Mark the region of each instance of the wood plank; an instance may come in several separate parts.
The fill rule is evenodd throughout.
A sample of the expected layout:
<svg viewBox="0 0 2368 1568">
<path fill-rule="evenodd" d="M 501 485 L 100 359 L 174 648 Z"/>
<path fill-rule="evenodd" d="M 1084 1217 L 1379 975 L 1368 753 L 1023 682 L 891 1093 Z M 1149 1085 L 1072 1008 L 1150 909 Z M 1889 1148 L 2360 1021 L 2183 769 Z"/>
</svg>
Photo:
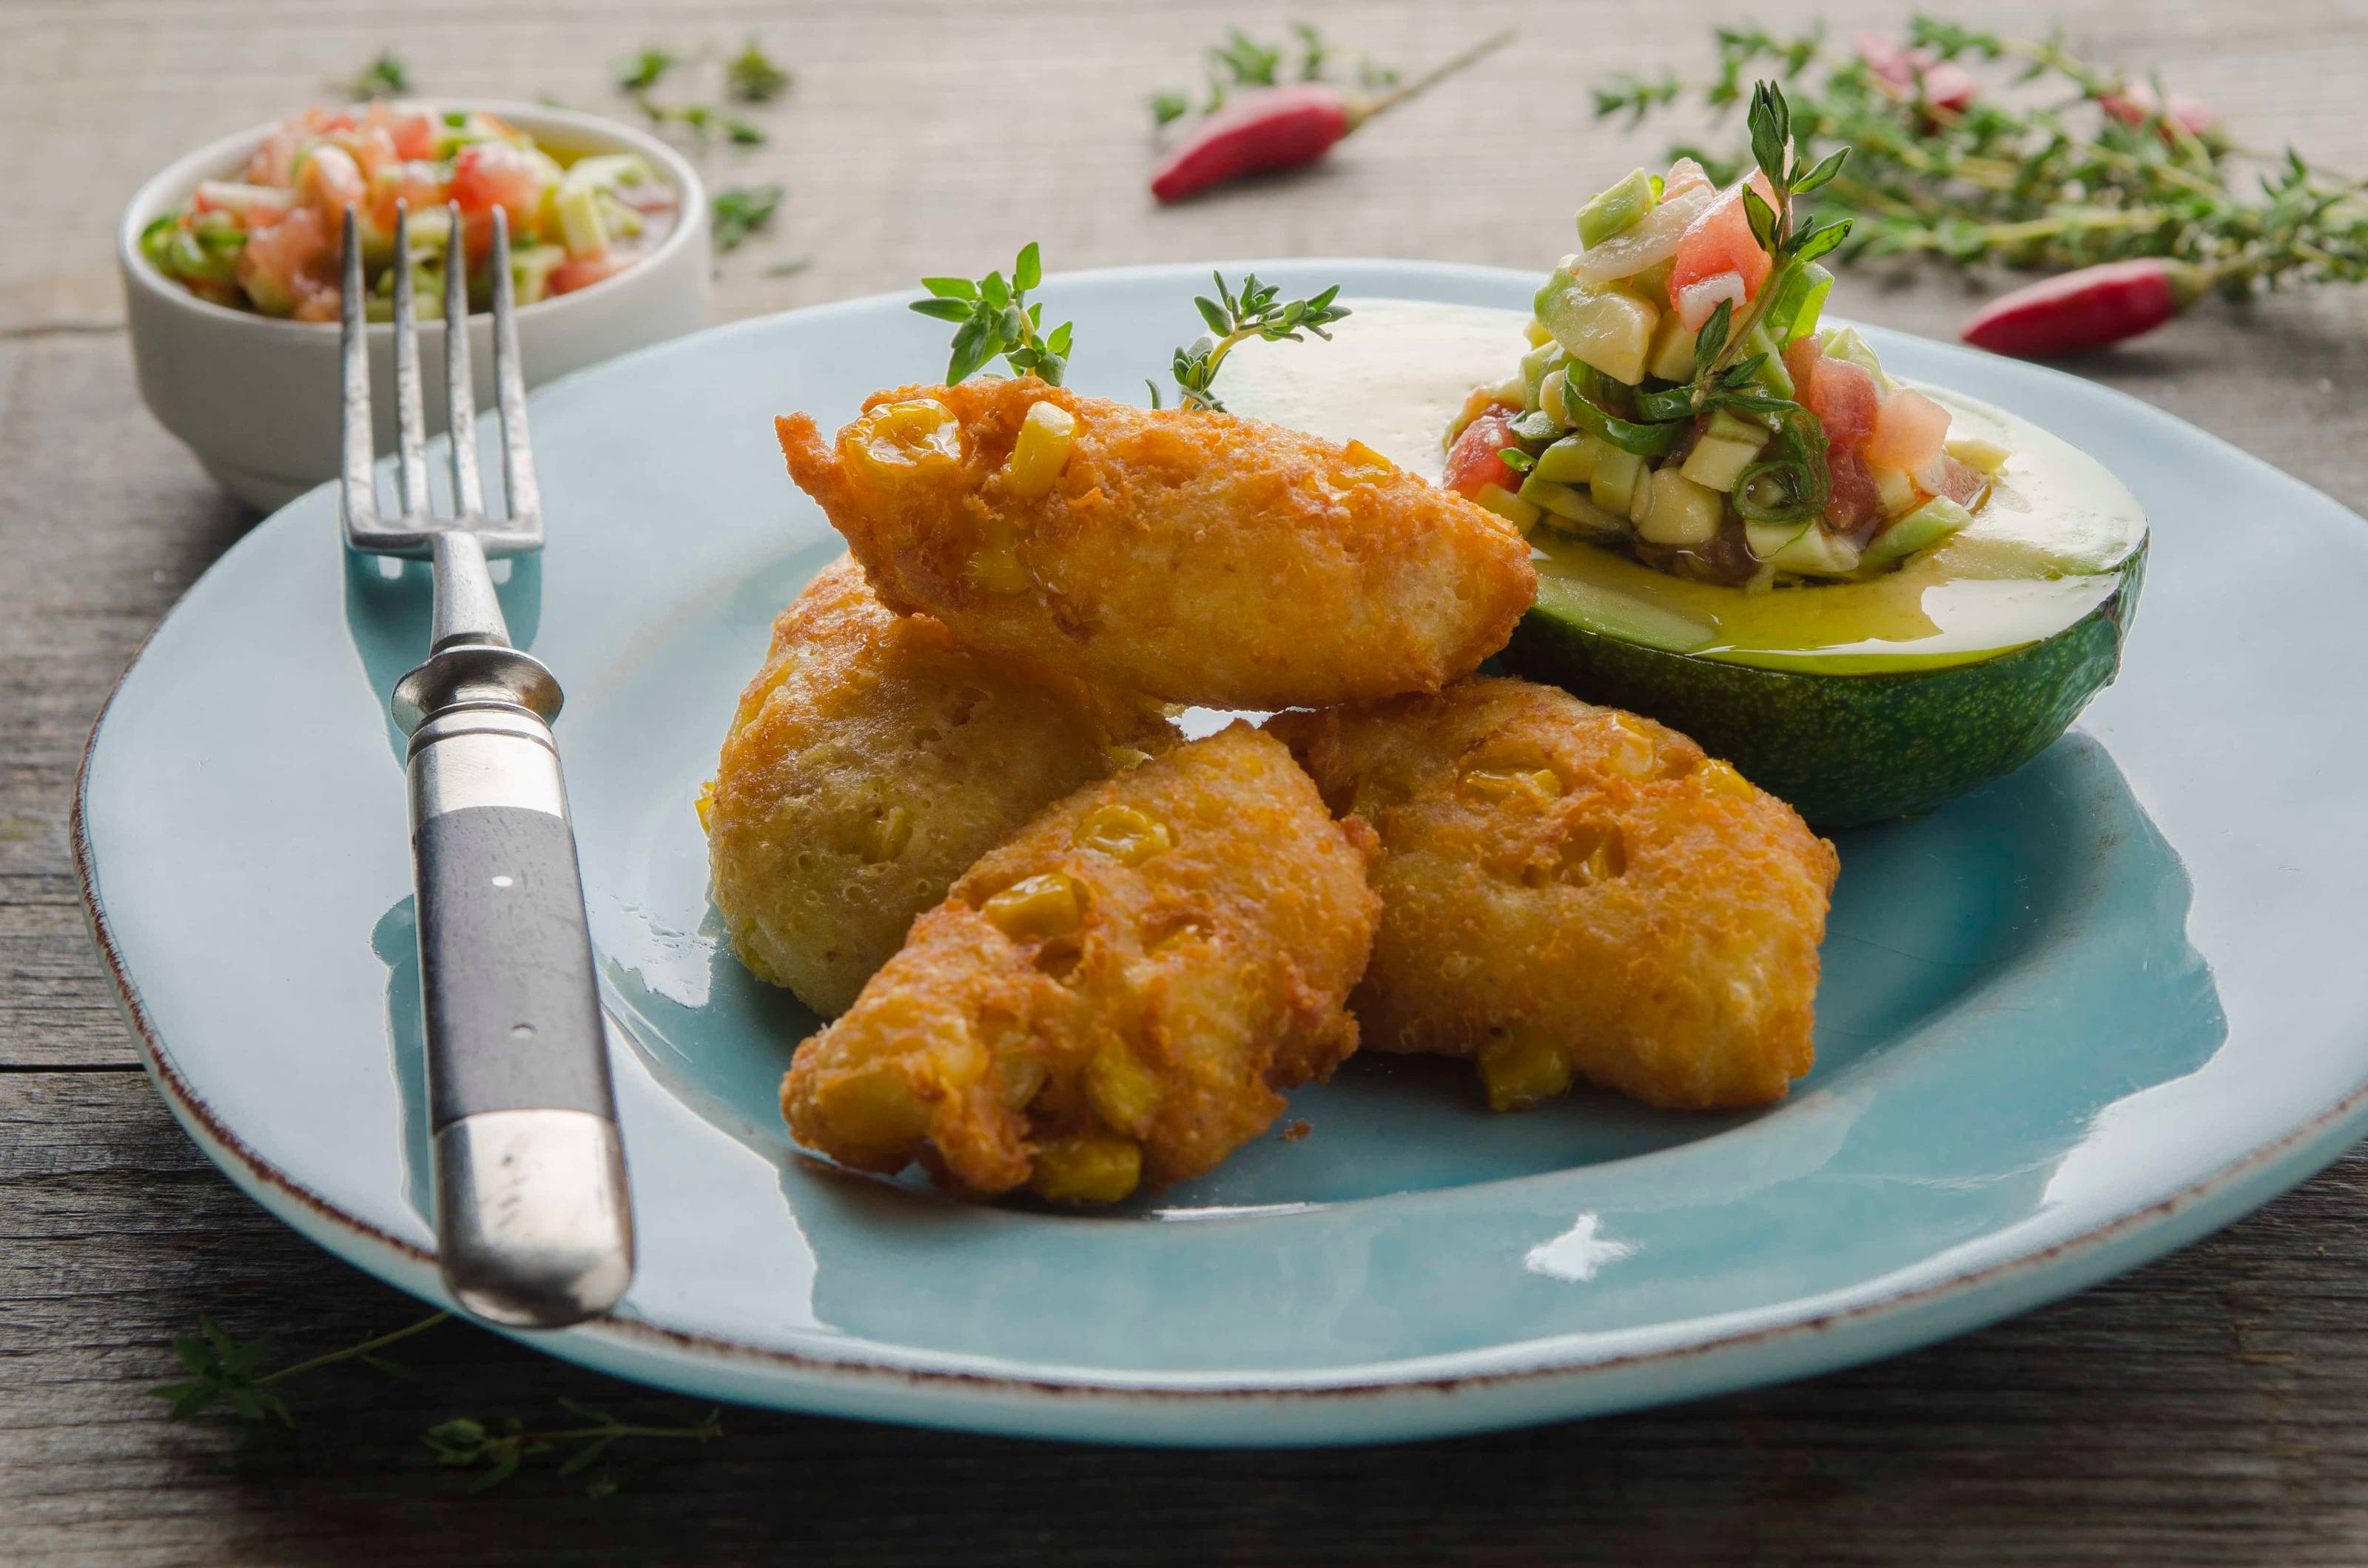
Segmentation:
<svg viewBox="0 0 2368 1568">
<path fill-rule="evenodd" d="M 1614 1420 L 1379 1451 L 1176 1455 L 998 1441 L 736 1411 L 715 1449 L 669 1455 L 623 1495 L 598 1505 L 547 1472 L 479 1499 L 426 1463 L 417 1431 L 460 1409 L 545 1415 L 563 1393 L 656 1414 L 678 1407 L 458 1326 L 406 1347 L 417 1388 L 341 1369 L 294 1388 L 295 1432 L 161 1421 L 146 1386 L 176 1375 L 166 1341 L 205 1311 L 302 1357 L 410 1319 L 416 1308 L 270 1221 L 201 1161 L 141 1078 L 82 927 L 63 834 L 67 790 L 88 719 L 148 626 L 249 523 L 137 405 L 111 258 L 117 209 L 145 175 L 199 141 L 288 111 L 392 42 L 433 92 L 560 97 L 613 112 L 609 62 L 644 41 L 726 45 L 757 31 L 803 74 L 764 150 L 705 155 L 715 184 L 781 180 L 791 192 L 777 231 L 723 264 L 718 313 L 730 317 L 906 285 L 919 271 L 985 269 L 1036 237 L 1054 267 L 1266 254 L 1396 255 L 1531 267 L 1566 246 L 1566 198 L 1656 150 L 1663 137 L 1590 125 L 1582 89 L 1609 73 L 1705 58 L 1693 13 L 1643 26 L 1625 2 L 1427 6 L 1381 0 L 1313 0 L 1292 8 L 1340 41 L 1412 64 L 1510 19 L 1527 31 L 1485 91 L 1452 90 L 1369 129 L 1324 168 L 1173 211 L 1146 201 L 1144 94 L 1189 78 L 1195 51 L 1233 21 L 1275 29 L 1272 11 L 1045 0 L 1024 12 L 934 0 L 690 6 L 518 0 L 499 10 L 430 0 L 394 12 L 367 0 L 16 0 L 0 10 L 0 139 L 33 150 L 0 241 L 0 1560 L 119 1562 L 739 1560 L 934 1562 L 1736 1560 L 1837 1562 L 2355 1562 L 2368 1556 L 2368 1359 L 2356 1342 L 2368 1281 L 2368 1157 L 2360 1154 L 2211 1241 L 2085 1296 L 1942 1346 L 1813 1382 Z M 2080 369 L 2191 419 L 2341 497 L 2368 493 L 2368 301 L 2325 290 L 2239 311 L 2218 307 Z M 2001 0 L 1983 23 L 2033 33 L 2058 18 L 2101 57 L 2160 62 L 2173 85 L 2222 108 L 2240 138 L 2356 158 L 2367 127 L 2368 13 L 2346 0 L 2236 7 Z M 1973 297 L 1930 274 L 1890 286 L 1861 270 L 1850 306 L 1861 317 L 1946 337 Z M 1891 4 L 1773 0 L 1753 17 L 1780 30 L 1821 14 L 1837 36 L 1898 21 Z"/>
<path fill-rule="evenodd" d="M 552 1362 L 484 1332 L 450 1324 L 402 1348 L 417 1385 L 340 1368 L 287 1388 L 300 1422 L 289 1434 L 218 1416 L 169 1425 L 145 1388 L 178 1375 L 166 1339 L 209 1312 L 241 1336 L 270 1331 L 280 1364 L 414 1320 L 417 1306 L 320 1253 L 248 1203 L 202 1163 L 137 1075 L 28 1072 L 0 1081 L 0 1560 L 96 1559 L 116 1563 L 336 1560 L 473 1563 L 773 1558 L 814 1562 L 1219 1561 L 1242 1563 L 1738 1560 L 1781 1562 L 2356 1562 L 2368 1530 L 2368 1358 L 2355 1335 L 2368 1285 L 2368 1157 L 2356 1154 L 2261 1214 L 2124 1280 L 1952 1344 L 1804 1384 L 1592 1423 L 1389 1449 L 1189 1454 L 995 1440 L 737 1410 L 708 1449 L 643 1449 L 655 1467 L 625 1494 L 597 1505 L 545 1469 L 479 1498 L 428 1462 L 418 1432 L 461 1411 L 548 1417 L 562 1395 L 669 1420 L 688 1407 Z"/>
</svg>

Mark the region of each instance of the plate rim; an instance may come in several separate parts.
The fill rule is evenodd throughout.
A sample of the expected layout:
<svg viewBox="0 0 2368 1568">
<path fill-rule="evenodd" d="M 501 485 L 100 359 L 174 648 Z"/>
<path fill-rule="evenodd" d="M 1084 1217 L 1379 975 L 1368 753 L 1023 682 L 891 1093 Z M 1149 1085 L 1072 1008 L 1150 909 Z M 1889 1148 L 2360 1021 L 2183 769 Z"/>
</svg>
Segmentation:
<svg viewBox="0 0 2368 1568">
<path fill-rule="evenodd" d="M 1749 1327 L 1713 1330 L 1683 1343 L 1586 1358 L 1547 1350 L 1534 1364 L 1452 1372 L 1418 1364 L 1402 1376 L 1297 1374 L 1287 1380 L 1195 1374 L 1190 1382 L 1099 1372 L 1070 1378 L 906 1364 L 860 1349 L 845 1357 L 755 1344 L 614 1314 L 553 1335 L 496 1330 L 567 1360 L 647 1382 L 667 1370 L 719 1397 L 789 1409 L 1006 1434 L 1200 1446 L 1266 1446 L 1399 1440 L 1581 1417 L 1806 1376 L 1901 1352 L 2072 1294 L 2199 1239 L 2317 1173 L 2368 1132 L 2368 1073 L 2345 1093 L 2294 1126 L 2174 1189 L 2045 1245 L 1867 1301 Z M 213 562 L 142 637 L 97 711 L 76 763 L 68 831 L 82 910 L 148 1077 L 200 1151 L 266 1210 L 351 1265 L 425 1301 L 450 1307 L 430 1252 L 342 1208 L 256 1151 L 193 1089 L 147 1010 L 107 915 L 87 809 L 92 762 L 121 687 L 202 582 L 289 509 L 266 516 Z M 1335 267 L 1411 268 L 1478 280 L 1526 280 L 1522 269 L 1409 258 L 1319 256 L 1123 265 L 1051 275 L 1047 282 L 1102 280 L 1169 273 Z M 855 312 L 916 297 L 899 289 L 729 322 L 604 361 L 536 389 L 535 399 L 632 361 L 805 316 Z M 2106 395 L 2121 411 L 2266 472 L 2357 518 L 2343 503 L 2252 453 L 2121 390 L 2042 364 L 2021 366 Z M 1624 1383 L 1594 1401 L 1551 1397 L 1564 1387 Z M 1738 1369 L 1738 1357 L 1792 1351 L 1782 1368 Z M 1882 328 L 1957 355 L 1978 351 Z M 1637 1381 L 1669 1368 L 1679 1374 L 1656 1387 Z M 1486 1350 L 1423 1358 L 1426 1363 L 1472 1358 Z M 761 1381 L 733 1382 L 753 1366 Z M 1304 1413 L 1276 1427 L 1277 1412 Z"/>
</svg>

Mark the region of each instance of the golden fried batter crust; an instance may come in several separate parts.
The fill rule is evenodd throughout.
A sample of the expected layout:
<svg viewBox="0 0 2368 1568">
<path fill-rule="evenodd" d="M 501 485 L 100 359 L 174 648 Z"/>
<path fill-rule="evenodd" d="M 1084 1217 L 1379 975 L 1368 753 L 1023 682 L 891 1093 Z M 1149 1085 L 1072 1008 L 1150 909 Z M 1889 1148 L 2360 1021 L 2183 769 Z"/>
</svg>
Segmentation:
<svg viewBox="0 0 2368 1568">
<path fill-rule="evenodd" d="M 1022 379 L 881 391 L 831 443 L 803 413 L 776 422 L 791 477 L 823 506 L 892 608 L 937 615 L 965 642 L 1108 680 L 1171 701 L 1244 710 L 1312 706 L 1440 688 L 1502 646 L 1536 591 L 1527 544 L 1496 515 L 1379 460 L 1295 431 L 1211 412 L 1144 410 Z M 1078 419 L 1067 462 L 1049 494 L 1027 501 L 1011 494 L 1001 472 L 1030 406 L 1049 401 Z M 949 407 L 961 424 L 961 456 L 882 462 L 870 415 L 883 405 L 927 398 Z M 997 588 L 977 565 L 983 551 L 1018 562 Z"/>
<path fill-rule="evenodd" d="M 1029 1185 L 1048 1196 L 1101 1201 L 1202 1174 L 1270 1124 L 1284 1106 L 1276 1090 L 1326 1075 L 1355 1049 L 1358 1029 L 1342 1004 L 1364 965 L 1380 904 L 1366 881 L 1372 837 L 1361 823 L 1338 824 L 1281 744 L 1239 723 L 1075 794 L 1047 809 L 968 871 L 837 1021 L 802 1046 L 781 1088 L 784 1117 L 800 1142 L 855 1167 L 891 1173 L 921 1157 L 951 1188 L 985 1196 Z M 1079 1149 L 1117 1159 L 1119 1178 L 1087 1187 L 1074 1179 Z"/>
<path fill-rule="evenodd" d="M 743 694 L 722 753 L 707 820 L 713 896 L 741 960 L 762 980 L 787 986 L 825 1016 L 846 1010 L 870 975 L 895 951 L 915 916 L 937 903 L 971 863 L 1042 806 L 1113 770 L 1113 742 L 1145 743 L 1139 716 L 1067 679 L 1048 679 L 963 648 L 934 619 L 894 616 L 871 593 L 860 568 L 844 558 L 824 571 L 778 619 L 765 664 Z"/>
<path fill-rule="evenodd" d="M 1371 966 L 1350 1003 L 1373 1049 L 1485 1057 L 1524 1038 L 1560 1046 L 1571 1074 L 1667 1108 L 1737 1108 L 1777 1100 L 1810 1065 L 1819 946 L 1839 859 L 1793 812 L 1668 728 L 1521 680 L 1483 678 L 1438 694 L 1336 712 L 1281 715 L 1269 727 L 1290 744 L 1336 809 L 1371 821 L 1384 851 L 1373 877 L 1385 908 Z"/>
</svg>

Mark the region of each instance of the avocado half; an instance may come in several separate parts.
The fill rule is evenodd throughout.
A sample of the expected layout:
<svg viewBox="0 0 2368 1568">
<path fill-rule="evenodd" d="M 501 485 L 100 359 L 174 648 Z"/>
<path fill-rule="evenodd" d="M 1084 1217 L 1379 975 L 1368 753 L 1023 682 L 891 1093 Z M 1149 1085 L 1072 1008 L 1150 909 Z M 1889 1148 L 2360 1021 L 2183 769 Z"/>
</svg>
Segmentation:
<svg viewBox="0 0 2368 1568">
<path fill-rule="evenodd" d="M 1500 656 L 1506 666 L 1531 678 L 1563 686 L 1589 700 L 1648 714 L 1686 733 L 1823 828 L 1843 828 L 1925 812 L 2019 767 L 2058 739 L 2097 692 L 2114 678 L 2143 577 L 2145 545 L 2125 562 L 2113 590 L 2072 625 L 2043 640 L 1984 660 L 1928 669 L 1861 674 L 1809 673 L 1759 667 L 1656 648 L 1590 623 L 1587 606 L 1550 581 Z"/>
<path fill-rule="evenodd" d="M 2052 744 L 2115 674 L 2141 589 L 2147 540 L 2137 502 L 2094 460 L 2034 426 L 1973 400 L 1927 388 L 1952 409 L 1955 430 L 1998 440 L 2012 455 L 1974 527 L 1883 579 L 1748 591 L 1677 581 L 1584 543 L 1540 535 L 1540 596 L 1500 657 L 1513 671 L 1672 724 L 1823 827 L 1840 828 L 1923 812 L 2016 768 Z"/>
<path fill-rule="evenodd" d="M 1879 578 L 1753 592 L 1681 581 L 1541 525 L 1531 532 L 1541 579 L 1539 597 L 1500 657 L 1508 668 L 1596 701 L 1645 712 L 1684 732 L 1824 827 L 1843 827 L 1924 812 L 2018 767 L 2055 741 L 2115 673 L 2140 590 L 2148 535 L 2140 505 L 2101 465 L 2048 431 L 1975 400 L 1923 385 L 1952 412 L 1952 434 L 2005 448 L 2007 461 L 1971 527 Z M 1360 297 L 1328 345 L 1243 343 L 1228 360 L 1226 399 L 1233 411 L 1341 440 L 1357 437 L 1436 482 L 1441 436 L 1473 386 L 1499 381 L 1526 348 L 1527 312 Z"/>
</svg>

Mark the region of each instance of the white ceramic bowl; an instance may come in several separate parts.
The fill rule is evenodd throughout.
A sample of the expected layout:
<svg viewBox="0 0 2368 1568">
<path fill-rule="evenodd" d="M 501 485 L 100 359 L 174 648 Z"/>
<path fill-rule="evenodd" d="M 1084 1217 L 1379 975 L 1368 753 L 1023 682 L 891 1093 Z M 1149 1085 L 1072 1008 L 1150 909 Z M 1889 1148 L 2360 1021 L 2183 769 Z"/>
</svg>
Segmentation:
<svg viewBox="0 0 2368 1568">
<path fill-rule="evenodd" d="M 119 256 L 141 395 L 160 422 L 190 448 L 222 487 L 256 508 L 274 509 L 337 472 L 340 462 L 338 326 L 268 317 L 204 301 L 156 270 L 139 251 L 139 235 L 151 220 L 185 203 L 201 180 L 233 176 L 273 127 L 266 125 L 222 139 L 179 160 L 142 186 L 125 210 L 119 233 Z M 434 110 L 470 108 L 492 112 L 538 138 L 589 153 L 627 152 L 642 154 L 681 195 L 679 221 L 657 250 L 608 280 L 521 308 L 517 315 L 521 354 L 529 386 L 706 324 L 712 261 L 707 196 L 695 171 L 672 147 L 642 131 L 598 117 L 539 106 L 502 102 L 425 103 Z M 391 450 L 394 440 L 390 324 L 369 326 L 378 449 Z M 441 321 L 421 325 L 428 429 L 442 429 Z M 490 406 L 493 391 L 489 318 L 481 312 L 469 318 L 479 408 Z"/>
</svg>

